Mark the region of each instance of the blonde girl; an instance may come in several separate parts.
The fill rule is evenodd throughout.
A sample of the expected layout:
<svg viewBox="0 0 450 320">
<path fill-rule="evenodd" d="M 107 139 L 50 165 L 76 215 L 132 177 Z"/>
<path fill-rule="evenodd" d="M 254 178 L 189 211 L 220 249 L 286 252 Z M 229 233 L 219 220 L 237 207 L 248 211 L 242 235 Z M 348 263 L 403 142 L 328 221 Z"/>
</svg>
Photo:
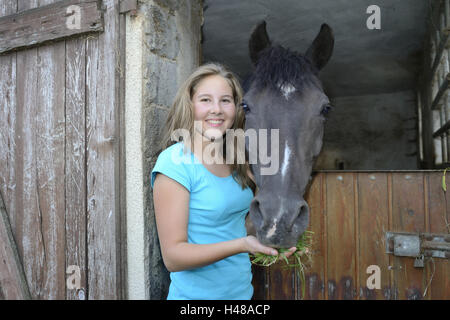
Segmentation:
<svg viewBox="0 0 450 320">
<path fill-rule="evenodd" d="M 170 272 L 171 282 L 167 299 L 251 299 L 253 293 L 251 267 L 248 253 L 278 254 L 275 249 L 262 245 L 255 237 L 246 235 L 245 220 L 254 194 L 255 186 L 248 164 L 237 161 L 239 153 L 244 150 L 237 150 L 238 144 L 234 144 L 233 158 L 230 164 L 226 160 L 227 151 L 226 137 L 227 129 L 244 129 L 245 113 L 241 106 L 242 90 L 235 76 L 219 64 L 206 64 L 195 70 L 180 88 L 168 116 L 161 142 L 161 150 L 151 176 L 156 220 L 162 254 L 165 265 Z M 189 133 L 189 138 L 179 142 L 173 141 L 174 133 L 181 129 Z"/>
</svg>

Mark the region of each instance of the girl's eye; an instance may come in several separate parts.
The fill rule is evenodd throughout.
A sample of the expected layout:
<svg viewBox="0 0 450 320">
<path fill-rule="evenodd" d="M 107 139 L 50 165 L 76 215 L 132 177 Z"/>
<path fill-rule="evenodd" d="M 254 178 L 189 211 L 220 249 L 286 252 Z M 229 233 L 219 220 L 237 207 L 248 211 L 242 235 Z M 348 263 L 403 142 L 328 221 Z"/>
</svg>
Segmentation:
<svg viewBox="0 0 450 320">
<path fill-rule="evenodd" d="M 321 115 L 325 116 L 329 113 L 333 106 L 331 104 L 328 104 L 324 105 L 321 111 Z"/>
<path fill-rule="evenodd" d="M 207 98 L 203 98 L 199 101 L 204 102 L 208 102 L 211 100 Z"/>
<path fill-rule="evenodd" d="M 226 99 L 222 100 L 222 101 L 227 104 L 232 102 L 230 101 L 232 100 Z"/>
</svg>

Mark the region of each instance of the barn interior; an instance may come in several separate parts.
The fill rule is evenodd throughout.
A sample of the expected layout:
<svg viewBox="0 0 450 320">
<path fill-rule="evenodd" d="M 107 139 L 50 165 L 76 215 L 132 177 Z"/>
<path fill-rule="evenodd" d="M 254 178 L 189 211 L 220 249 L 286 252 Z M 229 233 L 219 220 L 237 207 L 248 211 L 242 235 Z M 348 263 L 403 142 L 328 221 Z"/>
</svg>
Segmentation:
<svg viewBox="0 0 450 320">
<path fill-rule="evenodd" d="M 431 8 L 431 2 L 422 0 L 376 0 L 351 0 L 279 0 L 205 0 L 204 5 L 204 23 L 202 33 L 202 46 L 203 62 L 217 61 L 226 65 L 243 80 L 253 70 L 248 51 L 248 40 L 254 26 L 263 19 L 267 22 L 267 30 L 271 41 L 301 53 L 305 52 L 318 32 L 322 23 L 326 23 L 332 27 L 335 38 L 334 52 L 328 64 L 320 73 L 320 79 L 334 107 L 326 122 L 322 151 L 315 165 L 315 170 L 413 170 L 421 168 L 417 103 L 417 95 Z M 369 29 L 366 22 L 373 13 L 366 13 L 370 5 L 377 5 L 380 9 L 380 29 Z"/>
</svg>

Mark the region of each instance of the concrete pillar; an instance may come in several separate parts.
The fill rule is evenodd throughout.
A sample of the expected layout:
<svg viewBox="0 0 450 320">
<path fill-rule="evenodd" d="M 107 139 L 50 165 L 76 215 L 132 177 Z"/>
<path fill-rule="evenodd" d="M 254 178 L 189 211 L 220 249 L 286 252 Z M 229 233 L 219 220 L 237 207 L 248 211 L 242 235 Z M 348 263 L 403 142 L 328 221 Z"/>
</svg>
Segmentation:
<svg viewBox="0 0 450 320">
<path fill-rule="evenodd" d="M 150 182 L 150 172 L 156 160 L 154 156 L 157 151 L 159 136 L 178 87 L 199 64 L 201 59 L 201 26 L 203 22 L 202 0 L 139 0 L 137 14 L 133 16 L 127 15 L 126 22 L 126 132 L 127 245 L 128 273 L 128 295 L 130 299 L 166 299 L 169 282 L 168 273 L 162 261 L 154 216 L 152 193 Z"/>
</svg>

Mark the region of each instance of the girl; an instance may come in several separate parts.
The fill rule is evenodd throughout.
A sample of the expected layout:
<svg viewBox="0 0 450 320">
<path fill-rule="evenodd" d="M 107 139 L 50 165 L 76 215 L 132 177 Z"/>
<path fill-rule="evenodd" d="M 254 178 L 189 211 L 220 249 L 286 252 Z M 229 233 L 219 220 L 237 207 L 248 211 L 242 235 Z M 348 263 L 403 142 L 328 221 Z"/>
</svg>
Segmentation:
<svg viewBox="0 0 450 320">
<path fill-rule="evenodd" d="M 227 148 L 225 143 L 226 129 L 244 129 L 244 112 L 241 106 L 242 90 L 235 76 L 219 64 L 207 64 L 197 69 L 180 88 L 168 116 L 162 141 L 162 149 L 151 175 L 156 221 L 163 259 L 166 267 L 170 272 L 171 282 L 167 299 L 251 299 L 253 293 L 251 267 L 248 253 L 278 254 L 275 249 L 262 245 L 255 237 L 246 235 L 245 220 L 255 188 L 248 163 L 239 163 L 236 145 L 232 163 L 226 163 Z M 189 133 L 189 138 L 177 143 L 172 141 L 173 133 L 182 128 Z M 287 257 L 294 252 L 296 248 L 292 248 Z"/>
</svg>

